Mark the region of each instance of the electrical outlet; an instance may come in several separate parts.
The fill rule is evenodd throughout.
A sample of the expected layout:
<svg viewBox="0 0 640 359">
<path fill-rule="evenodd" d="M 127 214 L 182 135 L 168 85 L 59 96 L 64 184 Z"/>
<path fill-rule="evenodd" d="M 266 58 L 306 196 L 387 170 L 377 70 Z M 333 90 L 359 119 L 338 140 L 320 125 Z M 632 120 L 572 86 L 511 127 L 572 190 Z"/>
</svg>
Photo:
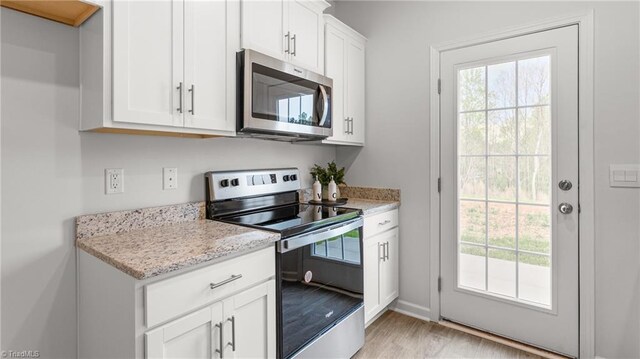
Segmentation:
<svg viewBox="0 0 640 359">
<path fill-rule="evenodd" d="M 124 176 L 123 169 L 105 169 L 105 194 L 115 194 L 124 192 Z"/>
<path fill-rule="evenodd" d="M 177 168 L 163 168 L 163 190 L 177 189 L 178 187 L 178 172 Z"/>
</svg>

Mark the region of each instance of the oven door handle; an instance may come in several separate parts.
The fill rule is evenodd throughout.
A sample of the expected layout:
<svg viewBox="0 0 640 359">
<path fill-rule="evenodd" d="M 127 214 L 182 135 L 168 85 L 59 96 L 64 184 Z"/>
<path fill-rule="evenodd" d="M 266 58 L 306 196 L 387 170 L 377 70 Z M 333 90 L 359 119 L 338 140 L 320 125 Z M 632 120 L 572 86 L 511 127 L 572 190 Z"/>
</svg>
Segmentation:
<svg viewBox="0 0 640 359">
<path fill-rule="evenodd" d="M 277 251 L 280 253 L 285 253 L 317 242 L 335 237 L 349 232 L 363 226 L 363 219 L 359 217 L 360 218 L 339 224 L 338 225 L 316 231 L 296 237 L 280 240 L 277 244 Z"/>
</svg>

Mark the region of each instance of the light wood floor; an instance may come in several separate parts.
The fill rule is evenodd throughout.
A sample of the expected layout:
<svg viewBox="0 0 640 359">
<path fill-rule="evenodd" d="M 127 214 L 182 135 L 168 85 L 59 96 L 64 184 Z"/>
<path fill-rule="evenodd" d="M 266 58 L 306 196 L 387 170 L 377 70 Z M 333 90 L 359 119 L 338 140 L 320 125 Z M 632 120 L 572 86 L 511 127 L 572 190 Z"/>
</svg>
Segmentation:
<svg viewBox="0 0 640 359">
<path fill-rule="evenodd" d="M 358 359 L 381 358 L 526 358 L 537 359 L 541 357 L 481 338 L 450 328 L 440 325 L 434 322 L 427 322 L 391 311 L 388 311 L 366 329 L 365 345 L 353 358 Z"/>
</svg>

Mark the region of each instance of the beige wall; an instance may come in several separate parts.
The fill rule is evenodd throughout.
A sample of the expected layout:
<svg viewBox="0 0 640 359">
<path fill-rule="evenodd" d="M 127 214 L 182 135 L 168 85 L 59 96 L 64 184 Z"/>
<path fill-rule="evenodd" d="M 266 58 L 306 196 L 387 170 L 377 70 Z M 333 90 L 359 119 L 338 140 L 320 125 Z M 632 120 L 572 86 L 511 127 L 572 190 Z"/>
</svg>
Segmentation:
<svg viewBox="0 0 640 359">
<path fill-rule="evenodd" d="M 470 39 L 480 34 L 564 15 L 571 15 L 591 9 L 595 9 L 595 89 L 596 272 L 596 353 L 605 357 L 640 357 L 640 189 L 616 189 L 608 187 L 608 165 L 614 163 L 640 163 L 639 62 L 639 7 L 637 2 L 520 2 L 350 1 L 336 1 L 335 15 L 368 38 L 366 61 L 366 82 L 367 146 L 363 149 L 338 149 L 338 160 L 349 167 L 347 178 L 361 185 L 388 186 L 402 189 L 402 206 L 400 212 L 400 301 L 403 309 L 429 315 L 429 265 L 428 188 L 434 185 L 429 182 L 429 46 L 451 41 Z"/>
</svg>

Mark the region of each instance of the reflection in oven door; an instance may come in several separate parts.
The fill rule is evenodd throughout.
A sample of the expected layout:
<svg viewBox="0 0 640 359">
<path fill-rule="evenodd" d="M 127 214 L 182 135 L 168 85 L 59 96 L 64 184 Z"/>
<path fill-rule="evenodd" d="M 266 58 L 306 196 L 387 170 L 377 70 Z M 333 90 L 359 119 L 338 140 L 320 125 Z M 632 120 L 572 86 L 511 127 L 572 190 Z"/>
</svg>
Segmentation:
<svg viewBox="0 0 640 359">
<path fill-rule="evenodd" d="M 363 300 L 362 235 L 360 226 L 344 234 L 304 246 L 288 252 L 279 254 L 278 262 L 280 279 L 279 302 L 281 306 L 279 328 L 280 358 L 289 358 L 341 320 L 362 306 Z"/>
</svg>

